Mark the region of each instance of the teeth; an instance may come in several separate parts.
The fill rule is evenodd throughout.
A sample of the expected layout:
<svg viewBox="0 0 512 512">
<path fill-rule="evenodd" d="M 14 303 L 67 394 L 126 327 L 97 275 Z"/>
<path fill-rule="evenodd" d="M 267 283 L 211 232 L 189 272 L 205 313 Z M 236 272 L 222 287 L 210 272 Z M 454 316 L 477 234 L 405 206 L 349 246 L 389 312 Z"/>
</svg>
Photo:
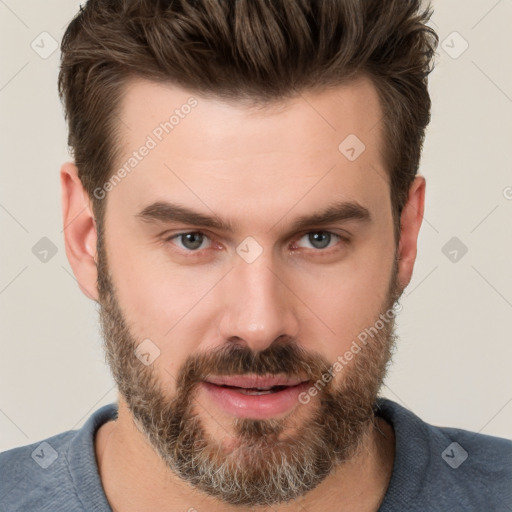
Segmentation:
<svg viewBox="0 0 512 512">
<path fill-rule="evenodd" d="M 239 388 L 238 391 L 239 392 L 243 394 L 250 395 L 257 395 L 270 394 L 276 392 L 270 389 L 266 390 L 250 389 Z"/>
<path fill-rule="evenodd" d="M 279 385 L 273 386 L 269 388 L 246 388 L 235 386 L 221 385 L 221 387 L 231 388 L 243 394 L 250 395 L 257 395 L 273 393 L 278 392 L 282 390 L 287 388 L 288 386 L 283 385 Z"/>
</svg>

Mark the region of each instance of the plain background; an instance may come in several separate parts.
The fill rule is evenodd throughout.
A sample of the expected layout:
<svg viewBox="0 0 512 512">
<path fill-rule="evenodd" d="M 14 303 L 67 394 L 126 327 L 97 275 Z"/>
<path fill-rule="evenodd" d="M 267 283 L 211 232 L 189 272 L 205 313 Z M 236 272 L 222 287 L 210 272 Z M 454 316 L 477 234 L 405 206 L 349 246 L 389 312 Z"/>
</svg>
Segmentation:
<svg viewBox="0 0 512 512">
<path fill-rule="evenodd" d="M 420 172 L 427 180 L 426 212 L 419 239 L 419 251 L 413 279 L 402 298 L 403 309 L 397 320 L 398 348 L 382 394 L 404 405 L 428 422 L 512 438 L 511 320 L 512 316 L 512 164 L 510 158 L 512 139 L 512 61 L 511 0 L 435 0 L 432 24 L 441 40 L 430 85 L 433 107 Z M 64 252 L 58 168 L 69 158 L 66 143 L 67 132 L 56 86 L 60 50 L 51 53 L 52 39 L 60 41 L 65 28 L 80 4 L 69 0 L 22 1 L 0 0 L 1 66 L 0 70 L 1 154 L 0 226 L 2 235 L 0 277 L 1 339 L 0 376 L 0 450 L 35 442 L 60 432 L 80 427 L 94 410 L 116 400 L 116 390 L 103 356 L 96 306 L 79 291 Z M 33 248 L 44 236 L 51 240 L 57 252 L 43 263 Z"/>
</svg>

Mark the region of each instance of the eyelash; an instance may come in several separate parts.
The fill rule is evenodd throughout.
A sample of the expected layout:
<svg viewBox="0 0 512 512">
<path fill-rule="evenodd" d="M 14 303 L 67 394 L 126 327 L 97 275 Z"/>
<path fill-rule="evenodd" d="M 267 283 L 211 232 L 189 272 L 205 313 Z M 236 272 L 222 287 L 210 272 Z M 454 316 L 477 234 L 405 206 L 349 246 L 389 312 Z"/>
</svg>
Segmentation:
<svg viewBox="0 0 512 512">
<path fill-rule="evenodd" d="M 314 233 L 325 233 L 338 238 L 343 244 L 349 244 L 351 240 L 349 237 L 345 236 L 326 230 L 312 230 L 301 234 L 297 239 L 297 241 L 302 239 L 306 235 Z M 188 231 L 175 234 L 169 237 L 165 238 L 164 242 L 171 242 L 175 239 L 189 234 L 199 234 L 208 239 L 211 240 L 209 236 L 205 233 L 201 231 L 197 230 L 198 231 Z M 309 249 L 309 250 L 319 254 L 329 254 L 340 244 L 335 244 L 334 246 L 323 249 Z M 194 250 L 177 248 L 181 251 L 184 251 L 187 255 L 200 256 L 202 252 L 207 249 L 198 249 Z"/>
</svg>

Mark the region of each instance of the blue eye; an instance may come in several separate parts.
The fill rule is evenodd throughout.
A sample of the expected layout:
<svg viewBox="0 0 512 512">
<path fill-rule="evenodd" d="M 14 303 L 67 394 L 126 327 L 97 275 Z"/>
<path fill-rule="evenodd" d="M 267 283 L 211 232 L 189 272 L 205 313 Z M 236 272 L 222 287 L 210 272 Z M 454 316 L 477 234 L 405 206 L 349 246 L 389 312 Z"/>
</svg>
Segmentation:
<svg viewBox="0 0 512 512">
<path fill-rule="evenodd" d="M 194 252 L 199 253 L 203 250 L 211 247 L 211 241 L 209 237 L 200 231 L 193 231 L 176 234 L 167 238 L 166 241 L 175 244 L 180 249 L 186 252 L 192 253 Z M 350 240 L 346 237 L 327 231 L 318 230 L 320 231 L 311 231 L 303 235 L 298 241 L 305 239 L 309 245 L 308 249 L 316 250 L 316 252 L 322 252 L 326 249 L 336 246 L 339 241 L 349 243 Z M 176 238 L 180 243 L 173 242 Z M 209 245 L 203 245 L 209 241 Z"/>
<path fill-rule="evenodd" d="M 334 245 L 329 246 L 333 239 L 334 236 L 337 241 L 342 240 L 347 241 L 347 239 L 341 236 L 331 232 L 327 231 L 312 231 L 302 236 L 300 240 L 307 238 L 307 241 L 311 244 L 313 249 L 322 250 L 333 246 Z"/>
<path fill-rule="evenodd" d="M 185 249 L 189 251 L 194 252 L 201 248 L 203 249 L 206 247 L 201 247 L 202 243 L 209 237 L 200 232 L 187 232 L 174 235 L 166 240 L 170 241 L 176 239 L 181 240 L 181 244 L 182 244 L 180 248 Z"/>
</svg>

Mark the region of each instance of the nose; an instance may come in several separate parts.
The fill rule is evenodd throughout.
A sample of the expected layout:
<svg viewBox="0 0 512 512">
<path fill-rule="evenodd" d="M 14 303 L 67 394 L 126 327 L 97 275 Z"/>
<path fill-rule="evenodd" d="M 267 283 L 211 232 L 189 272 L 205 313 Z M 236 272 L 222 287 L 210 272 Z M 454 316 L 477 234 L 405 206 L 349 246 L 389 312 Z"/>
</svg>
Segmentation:
<svg viewBox="0 0 512 512">
<path fill-rule="evenodd" d="M 282 269 L 272 262 L 272 258 L 264 253 L 251 263 L 238 259 L 233 269 L 223 281 L 223 285 L 220 291 L 222 298 L 221 316 L 219 330 L 223 340 L 237 341 L 245 344 L 254 352 L 264 350 L 276 340 L 282 336 L 298 337 L 299 323 L 296 312 L 299 301 L 289 287 L 288 280 Z"/>
</svg>

